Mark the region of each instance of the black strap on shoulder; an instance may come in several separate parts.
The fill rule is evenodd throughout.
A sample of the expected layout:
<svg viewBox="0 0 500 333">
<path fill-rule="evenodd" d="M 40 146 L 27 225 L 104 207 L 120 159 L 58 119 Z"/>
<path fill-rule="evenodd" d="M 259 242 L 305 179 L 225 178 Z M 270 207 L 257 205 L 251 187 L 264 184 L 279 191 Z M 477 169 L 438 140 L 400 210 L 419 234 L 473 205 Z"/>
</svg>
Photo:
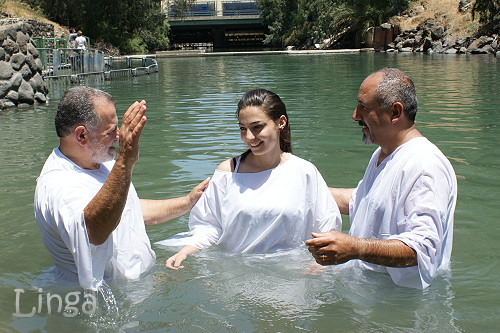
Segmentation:
<svg viewBox="0 0 500 333">
<path fill-rule="evenodd" d="M 237 159 L 238 158 L 234 157 L 232 159 L 232 171 L 234 171 L 236 167 Z"/>
</svg>

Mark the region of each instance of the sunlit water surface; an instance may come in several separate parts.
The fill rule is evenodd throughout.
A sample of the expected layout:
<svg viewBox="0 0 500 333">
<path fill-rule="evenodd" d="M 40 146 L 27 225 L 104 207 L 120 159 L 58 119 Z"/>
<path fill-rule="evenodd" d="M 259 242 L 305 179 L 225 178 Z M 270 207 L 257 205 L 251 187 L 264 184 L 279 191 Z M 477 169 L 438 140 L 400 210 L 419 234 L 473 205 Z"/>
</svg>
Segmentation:
<svg viewBox="0 0 500 333">
<path fill-rule="evenodd" d="M 245 255 L 225 253 L 214 248 L 188 259 L 184 270 L 175 272 L 164 269 L 164 262 L 174 251 L 153 245 L 158 257 L 156 267 L 138 281 L 111 281 L 106 296 L 99 295 L 98 312 L 93 316 L 81 312 L 75 317 L 66 317 L 63 312 L 49 314 L 44 299 L 38 312 L 38 302 L 48 291 L 64 295 L 79 288 L 45 287 L 50 279 L 51 258 L 42 243 L 33 216 L 33 195 L 36 179 L 46 158 L 58 143 L 53 126 L 55 108 L 62 93 L 69 85 L 61 81 L 50 83 L 50 101 L 48 105 L 0 111 L 0 245 L 0 331 L 13 332 L 115 332 L 183 331 L 188 332 L 398 332 L 498 332 L 500 286 L 498 208 L 500 151 L 499 144 L 500 97 L 499 92 L 500 70 L 499 61 L 491 56 L 456 56 L 400 54 L 331 55 L 221 57 L 177 59 L 159 59 L 160 72 L 148 76 L 104 82 L 90 80 L 89 85 L 103 89 L 116 97 L 119 115 L 134 101 L 144 99 L 148 101 L 148 121 L 141 139 L 141 157 L 134 170 L 133 180 L 141 198 L 160 199 L 184 195 L 196 184 L 209 175 L 222 160 L 239 154 L 245 149 L 240 140 L 235 115 L 236 102 L 246 90 L 261 87 L 277 92 L 285 102 L 289 111 L 295 155 L 314 162 L 330 186 L 351 187 L 359 180 L 375 147 L 362 145 L 360 127 L 349 118 L 356 104 L 357 89 L 364 77 L 374 70 L 386 66 L 397 66 L 413 75 L 419 98 L 418 128 L 446 154 L 456 170 L 459 188 L 451 274 L 435 280 L 431 287 L 423 291 L 396 287 L 385 274 L 352 271 L 347 265 L 322 269 L 312 263 L 310 255 L 304 248 L 272 254 Z M 187 229 L 187 215 L 172 221 L 146 229 L 154 243 Z M 18 299 L 20 313 L 28 314 L 36 307 L 33 316 L 16 317 L 16 288 L 24 291 Z M 349 229 L 348 220 L 344 218 L 344 230 Z"/>
</svg>

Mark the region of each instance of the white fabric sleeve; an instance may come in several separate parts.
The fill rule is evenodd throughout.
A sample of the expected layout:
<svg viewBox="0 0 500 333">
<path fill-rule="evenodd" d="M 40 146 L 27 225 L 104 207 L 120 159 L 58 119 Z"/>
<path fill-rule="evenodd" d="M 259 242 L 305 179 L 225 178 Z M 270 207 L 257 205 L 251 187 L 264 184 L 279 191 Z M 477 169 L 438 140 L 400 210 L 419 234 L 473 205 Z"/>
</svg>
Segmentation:
<svg viewBox="0 0 500 333">
<path fill-rule="evenodd" d="M 85 223 L 83 210 L 88 203 L 80 198 L 86 196 L 74 195 L 70 193 L 82 193 L 78 191 L 65 191 L 65 193 L 60 193 L 54 201 L 54 212 L 56 212 L 54 218 L 58 229 L 62 239 L 73 256 L 77 271 L 80 287 L 96 290 L 102 282 L 106 264 L 112 256 L 113 247 L 112 234 L 103 244 L 97 245 L 90 244 Z"/>
<path fill-rule="evenodd" d="M 216 176 L 214 175 L 206 190 L 191 211 L 189 218 L 190 237 L 186 240 L 186 245 L 191 245 L 199 249 L 204 249 L 216 243 L 222 235 L 221 216 L 221 202 L 223 199 L 223 192 L 220 184 L 218 184 Z"/>
<path fill-rule="evenodd" d="M 431 169 L 433 171 L 420 176 L 414 183 L 404 205 L 405 214 L 406 218 L 401 221 L 397 221 L 398 234 L 390 236 L 389 239 L 396 239 L 400 240 L 416 251 L 418 264 L 417 266 L 405 268 L 387 268 L 388 272 L 395 283 L 402 286 L 424 289 L 430 285 L 442 260 L 445 243 L 445 236 L 447 233 L 447 228 L 445 218 L 447 203 L 447 199 L 436 196 L 436 186 L 438 186 L 439 179 L 445 179 L 446 176 L 437 170 Z"/>
<path fill-rule="evenodd" d="M 349 211 L 349 215 L 350 217 L 353 216 L 354 210 L 354 203 L 356 202 L 357 192 L 362 181 L 363 180 L 359 181 L 357 185 L 353 190 L 351 194 L 351 197 L 349 201 L 349 208 L 348 206 Z"/>
<path fill-rule="evenodd" d="M 315 167 L 315 176 L 316 197 L 314 211 L 315 223 L 313 229 L 314 232 L 341 231 L 342 225 L 341 215 L 338 207 L 327 185 L 319 171 Z"/>
</svg>

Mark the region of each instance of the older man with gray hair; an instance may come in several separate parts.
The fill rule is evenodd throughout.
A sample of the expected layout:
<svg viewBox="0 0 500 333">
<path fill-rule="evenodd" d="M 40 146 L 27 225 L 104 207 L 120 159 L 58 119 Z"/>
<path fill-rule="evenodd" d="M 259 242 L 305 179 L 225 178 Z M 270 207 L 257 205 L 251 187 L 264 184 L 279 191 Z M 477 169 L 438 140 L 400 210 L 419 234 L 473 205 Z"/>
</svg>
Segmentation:
<svg viewBox="0 0 500 333">
<path fill-rule="evenodd" d="M 315 234 L 306 244 L 318 263 L 324 265 L 336 265 L 350 261 L 364 269 L 389 273 L 393 281 L 398 285 L 423 289 L 429 286 L 440 270 L 448 268 L 452 249 L 453 219 L 457 194 L 456 176 L 450 163 L 440 150 L 417 130 L 414 123 L 417 110 L 417 100 L 414 84 L 407 74 L 395 68 L 384 68 L 368 76 L 360 86 L 357 106 L 351 118 L 362 126 L 363 142 L 380 146 L 373 154 L 363 178 L 354 189 L 331 188 L 332 193 L 342 214 L 349 214 L 351 225 L 349 235 L 333 231 Z"/>
<path fill-rule="evenodd" d="M 97 289 L 104 279 L 124 278 L 129 279 L 137 278 L 155 263 L 155 256 L 145 229 L 145 225 L 157 224 L 187 213 L 201 196 L 208 183 L 208 179 L 199 184 L 185 197 L 162 200 L 140 200 L 131 181 L 133 168 L 139 156 L 139 139 L 146 122 L 146 101 L 135 102 L 126 110 L 119 128 L 114 98 L 101 90 L 82 86 L 67 89 L 59 103 L 55 119 L 56 130 L 60 142 L 48 158 L 37 181 L 34 211 L 44 244 L 53 257 L 59 279 L 77 282 L 84 288 Z M 118 153 L 116 145 L 119 140 Z"/>
</svg>

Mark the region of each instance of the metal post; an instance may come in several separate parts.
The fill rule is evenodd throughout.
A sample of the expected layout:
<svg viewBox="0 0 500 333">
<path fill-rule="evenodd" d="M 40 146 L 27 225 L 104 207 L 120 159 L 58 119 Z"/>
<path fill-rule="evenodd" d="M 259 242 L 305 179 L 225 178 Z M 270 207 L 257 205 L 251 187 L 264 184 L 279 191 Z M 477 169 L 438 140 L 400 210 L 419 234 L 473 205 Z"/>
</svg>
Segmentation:
<svg viewBox="0 0 500 333">
<path fill-rule="evenodd" d="M 59 50 L 54 50 L 53 53 L 53 62 L 52 60 L 53 70 L 54 74 L 57 75 L 59 71 L 60 61 L 60 55 Z"/>
</svg>

